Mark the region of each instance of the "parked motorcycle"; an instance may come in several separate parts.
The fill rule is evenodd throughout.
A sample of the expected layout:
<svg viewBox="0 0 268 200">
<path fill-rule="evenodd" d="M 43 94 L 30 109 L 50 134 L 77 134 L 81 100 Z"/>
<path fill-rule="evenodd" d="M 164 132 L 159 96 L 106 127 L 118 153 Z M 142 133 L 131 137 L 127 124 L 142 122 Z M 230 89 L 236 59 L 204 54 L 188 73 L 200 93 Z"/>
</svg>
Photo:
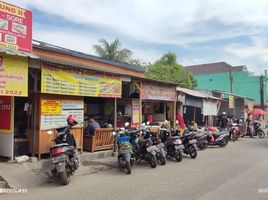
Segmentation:
<svg viewBox="0 0 268 200">
<path fill-rule="evenodd" d="M 167 152 L 167 156 L 171 158 L 177 160 L 175 161 L 180 162 L 182 159 L 182 154 L 184 147 L 180 138 L 178 135 L 178 130 L 174 129 L 172 131 L 172 137 L 169 133 L 167 129 L 162 129 L 164 128 L 160 129 L 160 137 L 162 141 L 165 145 L 166 151 Z"/>
<path fill-rule="evenodd" d="M 132 144 L 130 142 L 130 136 L 127 135 L 127 131 L 123 128 L 118 132 L 117 136 L 118 154 L 118 164 L 120 169 L 125 169 L 127 174 L 131 174 L 131 167 L 133 164 L 134 163 L 133 156 Z M 116 135 L 116 132 L 113 132 L 113 135 Z"/>
<path fill-rule="evenodd" d="M 156 168 L 157 166 L 157 157 L 156 159 L 157 149 L 155 145 L 154 146 L 149 134 L 144 133 L 144 131 L 140 131 L 140 133 L 131 134 L 131 138 L 130 140 L 133 145 L 134 156 L 136 160 L 146 160 L 152 168 Z"/>
<path fill-rule="evenodd" d="M 229 139 L 229 133 L 228 133 L 225 131 L 218 131 L 216 128 L 212 127 L 208 127 L 207 130 L 199 134 L 196 134 L 194 138 L 197 140 L 197 146 L 198 144 L 200 149 L 204 149 L 209 145 L 217 145 L 221 147 L 225 147 L 228 143 Z"/>
<path fill-rule="evenodd" d="M 254 121 L 253 126 L 254 124 L 254 136 L 257 136 L 258 134 L 259 138 L 264 138 L 265 136 L 265 134 L 262 128 L 260 123 L 258 121 Z"/>
<path fill-rule="evenodd" d="M 68 126 L 57 129 L 56 129 L 58 133 L 56 137 L 52 140 L 55 141 L 55 145 L 51 147 L 50 152 L 50 160 L 51 166 L 50 166 L 52 174 L 54 177 L 58 177 L 60 178 L 60 182 L 64 185 L 66 185 L 70 182 L 70 178 L 78 168 L 79 167 L 78 152 L 77 154 L 76 144 L 73 136 L 70 132 L 70 128 L 76 124 L 69 124 Z M 52 134 L 52 131 L 48 131 L 48 134 Z"/>
<path fill-rule="evenodd" d="M 183 146 L 184 144 L 184 148 L 183 152 L 188 155 L 190 155 L 191 158 L 196 158 L 197 156 L 197 152 L 198 148 L 196 144 L 198 140 L 194 139 L 194 134 L 191 132 L 185 132 L 183 136 L 181 138 Z"/>
<path fill-rule="evenodd" d="M 158 137 L 151 136 L 151 141 L 152 139 L 153 145 L 157 146 L 156 147 L 156 157 L 158 161 L 159 161 L 161 165 L 165 165 L 166 163 L 166 152 L 164 143 L 161 142 L 161 139 L 157 138 Z"/>
</svg>

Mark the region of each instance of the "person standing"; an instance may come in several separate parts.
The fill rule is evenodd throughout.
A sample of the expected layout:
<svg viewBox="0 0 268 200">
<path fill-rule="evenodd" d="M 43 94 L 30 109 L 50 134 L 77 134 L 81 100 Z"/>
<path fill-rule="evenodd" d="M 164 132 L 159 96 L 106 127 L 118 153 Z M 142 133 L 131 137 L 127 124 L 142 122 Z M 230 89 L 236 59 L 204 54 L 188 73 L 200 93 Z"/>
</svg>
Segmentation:
<svg viewBox="0 0 268 200">
<path fill-rule="evenodd" d="M 93 116 L 90 116 L 89 118 L 88 131 L 89 135 L 92 135 L 93 137 L 96 128 L 100 128 L 100 127 L 99 123 L 95 120 Z"/>
</svg>

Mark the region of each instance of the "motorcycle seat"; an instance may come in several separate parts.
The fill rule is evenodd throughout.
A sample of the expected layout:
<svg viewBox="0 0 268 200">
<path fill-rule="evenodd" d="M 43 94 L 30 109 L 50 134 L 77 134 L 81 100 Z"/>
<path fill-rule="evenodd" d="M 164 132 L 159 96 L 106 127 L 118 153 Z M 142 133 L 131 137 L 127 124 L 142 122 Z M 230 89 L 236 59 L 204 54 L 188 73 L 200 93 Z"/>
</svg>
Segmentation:
<svg viewBox="0 0 268 200">
<path fill-rule="evenodd" d="M 60 147 L 66 147 L 70 146 L 66 143 L 60 143 L 62 144 L 57 144 L 51 147 L 51 149 L 59 148 Z"/>
<path fill-rule="evenodd" d="M 172 139 L 180 139 L 180 136 L 173 136 Z"/>
<path fill-rule="evenodd" d="M 205 132 L 200 132 L 196 134 L 195 137 L 196 138 L 198 138 L 202 137 L 208 133 Z"/>
</svg>

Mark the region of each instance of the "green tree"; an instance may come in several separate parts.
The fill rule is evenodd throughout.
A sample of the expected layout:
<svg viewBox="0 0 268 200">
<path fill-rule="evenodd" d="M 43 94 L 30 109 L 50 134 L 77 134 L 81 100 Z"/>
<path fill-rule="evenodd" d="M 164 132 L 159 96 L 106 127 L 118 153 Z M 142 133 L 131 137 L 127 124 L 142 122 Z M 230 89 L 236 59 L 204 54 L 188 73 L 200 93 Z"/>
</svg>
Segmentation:
<svg viewBox="0 0 268 200">
<path fill-rule="evenodd" d="M 197 85 L 196 81 L 191 73 L 187 72 L 180 64 L 178 64 L 176 60 L 177 58 L 176 54 L 170 52 L 165 54 L 162 57 L 154 63 L 147 66 L 147 71 L 145 75 L 146 77 L 165 81 L 173 82 L 178 84 L 179 86 L 191 89 L 195 88 Z"/>
<path fill-rule="evenodd" d="M 100 39 L 102 40 L 99 40 L 99 44 L 93 46 L 94 49 L 96 54 L 101 57 L 104 58 L 112 60 L 124 62 L 128 62 L 128 64 L 131 60 L 132 55 L 132 51 L 128 49 L 124 48 L 122 50 L 120 41 L 117 39 L 116 39 L 112 42 L 108 42 L 108 41 L 104 39 Z"/>
</svg>

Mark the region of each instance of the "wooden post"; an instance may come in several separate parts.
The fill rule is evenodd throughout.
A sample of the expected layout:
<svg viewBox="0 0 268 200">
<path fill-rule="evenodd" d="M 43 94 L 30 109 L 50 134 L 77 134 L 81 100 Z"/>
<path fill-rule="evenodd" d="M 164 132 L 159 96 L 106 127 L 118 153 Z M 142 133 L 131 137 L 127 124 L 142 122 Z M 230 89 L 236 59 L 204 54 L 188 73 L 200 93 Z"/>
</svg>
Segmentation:
<svg viewBox="0 0 268 200">
<path fill-rule="evenodd" d="M 194 107 L 194 113 L 193 120 L 195 123 L 196 117 L 196 107 Z"/>
<path fill-rule="evenodd" d="M 177 107 L 176 109 L 177 104 L 177 101 L 174 101 L 174 105 L 173 114 L 173 128 L 177 127 L 176 126 L 176 115 Z"/>
<path fill-rule="evenodd" d="M 115 98 L 114 101 L 114 129 L 118 128 L 117 127 L 117 98 Z"/>
</svg>

